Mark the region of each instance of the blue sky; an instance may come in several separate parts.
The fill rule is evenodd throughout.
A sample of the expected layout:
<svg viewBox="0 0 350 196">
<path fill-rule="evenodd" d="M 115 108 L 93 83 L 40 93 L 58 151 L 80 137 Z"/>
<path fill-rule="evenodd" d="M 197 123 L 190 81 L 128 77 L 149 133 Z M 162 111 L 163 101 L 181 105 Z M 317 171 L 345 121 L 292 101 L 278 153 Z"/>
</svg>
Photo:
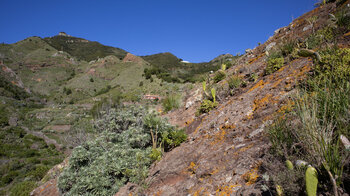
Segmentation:
<svg viewBox="0 0 350 196">
<path fill-rule="evenodd" d="M 254 48 L 259 42 L 264 43 L 275 30 L 283 26 L 287 26 L 292 20 L 313 9 L 317 0 L 252 0 L 248 1 L 222 0 L 110 0 L 62 0 L 58 1 L 48 0 L 0 0 L 0 25 L 0 42 L 13 43 L 31 36 L 49 37 L 63 31 L 73 36 L 80 37 L 107 45 L 121 48 L 137 55 L 146 55 L 164 52 L 170 52 L 183 59 L 193 62 L 209 61 L 219 55 L 226 53 L 235 54 L 239 52 L 243 53 L 246 48 Z"/>
</svg>

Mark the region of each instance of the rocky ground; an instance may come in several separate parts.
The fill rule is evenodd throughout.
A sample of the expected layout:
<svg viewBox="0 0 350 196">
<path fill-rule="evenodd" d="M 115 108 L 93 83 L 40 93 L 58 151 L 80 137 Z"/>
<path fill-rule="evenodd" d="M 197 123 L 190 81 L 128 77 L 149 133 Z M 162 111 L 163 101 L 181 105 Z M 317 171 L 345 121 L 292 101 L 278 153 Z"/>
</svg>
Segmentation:
<svg viewBox="0 0 350 196">
<path fill-rule="evenodd" d="M 140 189 L 137 185 L 128 184 L 119 190 L 116 196 L 137 195 L 142 189 L 143 195 L 263 195 L 261 187 L 265 183 L 261 175 L 265 172 L 260 168 L 264 160 L 264 156 L 269 147 L 269 143 L 264 130 L 274 116 L 284 107 L 288 106 L 288 99 L 296 91 L 294 87 L 307 76 L 312 69 L 313 63 L 313 58 L 300 58 L 289 61 L 275 73 L 264 76 L 264 72 L 266 65 L 266 51 L 287 39 L 304 39 L 312 32 L 324 26 L 330 12 L 335 9 L 335 4 L 331 3 L 305 14 L 292 22 L 289 26 L 276 30 L 274 35 L 265 43 L 252 50 L 248 50 L 246 54 L 239 60 L 237 65 L 227 70 L 228 74 L 235 73 L 245 79 L 253 72 L 259 76 L 255 82 L 247 82 L 247 86 L 238 91 L 232 96 L 222 96 L 218 107 L 207 114 L 203 114 L 197 117 L 195 115 L 202 92 L 200 88 L 193 89 L 186 98 L 185 106 L 166 115 L 172 123 L 185 128 L 189 139 L 180 146 L 165 154 L 161 160 L 153 164 L 150 170 L 149 176 L 146 180 L 146 188 Z M 32 192 L 32 195 L 59 195 L 54 178 Z M 320 18 L 317 22 L 310 24 L 307 19 L 316 15 Z M 341 38 L 343 46 L 348 47 L 347 35 Z M 221 82 L 222 87 L 228 84 Z"/>
</svg>

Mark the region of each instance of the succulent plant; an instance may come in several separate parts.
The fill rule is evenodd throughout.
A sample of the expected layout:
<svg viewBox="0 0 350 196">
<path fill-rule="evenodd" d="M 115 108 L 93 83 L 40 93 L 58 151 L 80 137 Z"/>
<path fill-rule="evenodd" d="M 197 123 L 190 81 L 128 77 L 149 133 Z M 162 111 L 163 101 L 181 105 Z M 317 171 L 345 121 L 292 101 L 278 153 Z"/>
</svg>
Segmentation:
<svg viewBox="0 0 350 196">
<path fill-rule="evenodd" d="M 315 168 L 311 166 L 309 166 L 306 171 L 305 175 L 306 183 L 306 187 L 307 195 L 310 196 L 316 196 L 317 192 L 317 187 L 318 181 L 317 172 Z"/>
<path fill-rule="evenodd" d="M 292 162 L 290 160 L 286 160 L 286 165 L 289 170 L 293 170 L 294 167 Z"/>
</svg>

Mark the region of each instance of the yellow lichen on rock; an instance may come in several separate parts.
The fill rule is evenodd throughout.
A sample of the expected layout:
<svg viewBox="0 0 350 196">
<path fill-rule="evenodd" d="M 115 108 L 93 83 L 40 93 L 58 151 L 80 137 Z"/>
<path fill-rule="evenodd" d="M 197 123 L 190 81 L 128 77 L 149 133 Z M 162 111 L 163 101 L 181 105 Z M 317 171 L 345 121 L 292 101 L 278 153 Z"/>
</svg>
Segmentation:
<svg viewBox="0 0 350 196">
<path fill-rule="evenodd" d="M 261 80 L 251 88 L 248 92 L 248 93 L 258 88 L 263 89 L 263 88 L 265 84 L 263 80 Z"/>
<path fill-rule="evenodd" d="M 258 173 L 259 168 L 261 164 L 261 162 L 259 162 L 254 168 L 242 175 L 242 178 L 245 180 L 246 184 L 246 185 L 250 185 L 254 184 L 257 180 L 259 176 Z"/>
<path fill-rule="evenodd" d="M 237 190 L 235 189 L 242 186 L 239 184 L 232 184 L 230 185 L 223 185 L 218 187 L 216 191 L 216 194 L 214 195 L 219 196 L 229 196 Z"/>
</svg>

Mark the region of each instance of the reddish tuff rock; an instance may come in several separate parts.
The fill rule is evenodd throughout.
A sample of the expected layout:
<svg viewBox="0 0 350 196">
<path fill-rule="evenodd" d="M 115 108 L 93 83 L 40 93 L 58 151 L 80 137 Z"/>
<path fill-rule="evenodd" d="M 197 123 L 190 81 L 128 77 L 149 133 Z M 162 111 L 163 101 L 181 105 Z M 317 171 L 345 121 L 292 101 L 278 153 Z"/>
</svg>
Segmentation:
<svg viewBox="0 0 350 196">
<path fill-rule="evenodd" d="M 48 172 L 43 179 L 50 179 L 46 182 L 42 182 L 42 185 L 33 190 L 30 194 L 30 196 L 59 196 L 60 194 L 59 190 L 57 186 L 58 177 L 61 172 L 62 172 L 63 168 L 67 166 L 68 164 L 68 158 L 66 158 L 62 163 L 55 166 L 51 169 Z"/>
<path fill-rule="evenodd" d="M 141 57 L 136 56 L 130 53 L 126 53 L 128 54 L 124 57 L 123 62 L 129 62 L 140 63 L 144 61 Z"/>
</svg>

